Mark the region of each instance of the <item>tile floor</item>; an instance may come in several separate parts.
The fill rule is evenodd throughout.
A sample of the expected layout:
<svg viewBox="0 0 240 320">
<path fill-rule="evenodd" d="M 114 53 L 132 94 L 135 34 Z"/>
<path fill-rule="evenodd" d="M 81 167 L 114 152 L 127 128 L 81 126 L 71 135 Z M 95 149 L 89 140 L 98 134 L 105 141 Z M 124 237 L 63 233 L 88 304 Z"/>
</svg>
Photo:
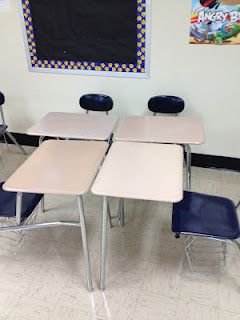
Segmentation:
<svg viewBox="0 0 240 320">
<path fill-rule="evenodd" d="M 0 320 L 56 320 L 149 320 L 200 320 L 204 319 L 215 320 L 240 320 L 240 256 L 234 248 L 228 247 L 229 254 L 226 266 L 216 270 L 211 268 L 191 273 L 184 254 L 184 239 L 175 239 L 171 231 L 171 204 L 131 200 L 126 201 L 126 224 L 124 228 L 116 227 L 109 230 L 108 239 L 107 288 L 104 293 L 98 290 L 99 280 L 100 235 L 101 217 L 101 199 L 88 193 L 84 198 L 89 243 L 95 291 L 91 294 L 85 290 L 83 256 L 79 230 L 74 228 L 69 229 L 58 228 L 30 231 L 20 249 L 16 248 L 15 243 L 4 236 L 0 237 Z M 236 202 L 240 199 L 240 173 L 208 169 L 193 168 L 192 190 L 229 197 Z M 58 217 L 73 219 L 77 216 L 75 197 L 51 196 L 46 195 L 46 212 L 38 216 L 39 220 L 52 221 Z M 26 158 L 12 145 L 8 151 L 3 145 L 0 151 L 0 179 L 6 179 Z M 116 206 L 116 201 L 112 198 L 111 205 L 113 211 Z M 27 148 L 30 154 L 34 148 Z"/>
</svg>

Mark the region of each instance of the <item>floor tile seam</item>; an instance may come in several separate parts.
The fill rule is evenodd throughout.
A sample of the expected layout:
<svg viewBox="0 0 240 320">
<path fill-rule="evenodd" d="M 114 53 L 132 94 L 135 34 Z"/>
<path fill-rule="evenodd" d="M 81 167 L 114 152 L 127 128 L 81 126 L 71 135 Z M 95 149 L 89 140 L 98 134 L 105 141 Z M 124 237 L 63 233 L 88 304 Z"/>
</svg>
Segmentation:
<svg viewBox="0 0 240 320">
<path fill-rule="evenodd" d="M 150 262 L 145 262 L 147 263 L 145 272 L 144 273 L 141 286 L 139 293 L 138 298 L 139 299 L 141 292 L 142 290 L 143 292 L 143 289 L 146 277 L 148 269 L 149 263 Z"/>
<path fill-rule="evenodd" d="M 181 267 L 180 274 L 180 279 L 179 286 L 178 295 L 178 299 L 180 299 L 181 288 L 182 286 L 183 276 L 184 266 L 184 262 L 186 258 L 184 254 L 181 258 L 181 264 L 180 269 Z"/>
<path fill-rule="evenodd" d="M 60 239 L 56 239 L 48 237 L 40 236 L 35 236 L 30 239 L 33 239 L 42 240 L 48 242 L 50 242 L 52 244 L 61 244 L 65 246 L 67 248 L 77 249 L 76 250 L 79 248 L 71 247 L 73 246 L 69 245 L 69 242 L 64 241 L 60 241 Z M 48 250 L 51 248 L 49 247 L 46 249 Z M 44 252 L 43 253 L 44 255 Z"/>
<path fill-rule="evenodd" d="M 181 297 L 179 297 L 178 302 L 179 305 L 181 302 L 186 303 L 193 303 L 202 307 L 205 307 L 217 310 L 221 308 L 217 305 L 209 305 L 197 302 L 196 301 L 186 300 Z"/>
<path fill-rule="evenodd" d="M 170 263 L 168 262 L 170 261 L 167 261 L 163 259 L 163 260 L 158 262 L 150 261 L 146 261 L 148 266 L 151 265 L 155 266 L 153 267 L 158 267 L 162 266 L 167 267 L 167 270 L 172 270 L 178 272 L 181 277 L 182 277 L 182 269 L 183 269 L 181 265 L 180 266 L 176 264 Z"/>
<path fill-rule="evenodd" d="M 133 316 L 131 315 L 135 313 L 135 312 L 140 298 L 142 290 L 141 288 L 137 289 L 138 291 L 138 293 L 135 301 L 135 305 L 133 309 L 126 319 L 127 320 L 132 320 L 131 316 Z"/>
<path fill-rule="evenodd" d="M 36 298 L 34 295 L 35 293 L 39 291 L 37 286 L 37 290 L 33 291 L 35 292 L 31 294 L 31 292 L 29 295 L 29 291 L 30 287 L 28 286 L 23 292 L 22 296 L 20 296 L 20 300 L 21 299 L 25 297 L 28 297 L 35 300 L 38 300 L 45 303 L 46 301 L 46 299 L 45 298 L 41 299 L 43 298 Z M 65 287 L 68 280 L 69 280 L 70 276 L 70 274 L 67 280 L 66 278 L 64 281 L 65 282 L 61 284 L 61 288 L 63 291 Z M 83 287 L 84 287 L 85 283 L 82 283 Z M 36 283 L 39 283 L 39 280 L 37 280 Z M 57 293 L 60 294 L 60 292 Z M 34 282 L 34 279 L 33 280 Z M 44 287 L 44 284 L 43 285 Z M 41 288 L 40 289 L 41 291 Z"/>
<path fill-rule="evenodd" d="M 37 297 L 36 297 L 33 295 L 28 295 L 24 293 L 20 298 L 19 296 L 19 300 L 16 306 L 14 307 L 17 307 L 21 301 L 22 300 L 25 298 L 29 298 L 30 299 L 36 303 L 38 302 L 45 305 L 47 309 L 49 309 L 52 313 L 56 312 L 54 311 L 56 307 L 57 306 L 58 306 L 59 299 L 55 299 L 57 300 L 53 302 L 52 299 L 49 303 L 49 300 L 45 298 Z M 60 296 L 60 293 L 59 294 Z"/>
<path fill-rule="evenodd" d="M 88 312 L 84 311 L 86 310 L 81 310 L 81 316 L 82 314 L 87 317 L 85 318 L 89 320 L 91 319 L 92 320 L 92 314 Z M 58 320 L 58 313 L 59 309 L 54 309 L 53 312 L 54 319 L 50 319 L 53 320 Z M 71 320 L 75 320 L 76 319 L 71 318 Z M 95 320 L 94 317 L 93 320 Z M 44 318 L 43 320 L 45 320 Z"/>
<path fill-rule="evenodd" d="M 189 297 L 190 298 L 186 297 L 186 298 L 180 295 L 179 298 L 182 301 L 186 302 L 195 303 L 202 306 L 215 308 L 219 308 L 220 307 L 218 301 L 215 305 L 215 303 L 213 304 L 211 303 L 207 304 L 209 303 L 205 303 L 201 301 L 201 302 L 196 299 Z"/>
<path fill-rule="evenodd" d="M 15 309 L 16 309 L 20 302 L 23 297 L 21 296 L 19 296 L 18 299 L 17 303 L 16 303 L 8 314 L 5 319 L 7 320 L 10 316 L 11 314 L 14 310 Z"/>
<path fill-rule="evenodd" d="M 225 308 L 220 307 L 218 308 L 219 310 L 218 311 L 220 315 L 220 312 L 223 312 L 221 311 L 233 314 L 235 316 L 230 320 L 240 320 L 240 310 L 239 313 L 233 312 L 225 309 Z"/>
<path fill-rule="evenodd" d="M 169 295 L 165 293 L 161 292 L 162 293 L 157 293 L 147 289 L 143 289 L 140 291 L 144 293 L 142 294 L 147 293 L 148 293 L 148 294 L 160 297 L 162 296 L 168 298 L 173 299 L 171 300 L 181 299 L 179 295 L 173 296 L 175 295 Z M 141 292 L 140 295 L 141 297 Z"/>
<path fill-rule="evenodd" d="M 235 277 L 240 281 L 240 273 L 236 271 L 236 273 L 234 272 L 227 273 L 227 271 L 224 275 L 223 273 L 223 277 L 219 280 L 221 284 L 221 280 L 223 280 L 224 278 L 224 276 L 228 276 Z"/>
<path fill-rule="evenodd" d="M 191 297 L 190 299 L 186 298 L 185 299 L 182 295 L 181 297 L 181 292 L 183 285 L 184 276 L 182 273 L 181 278 L 181 282 L 179 286 L 180 287 L 179 298 L 186 301 L 189 300 L 187 301 L 191 300 Z M 219 292 L 220 288 L 220 284 L 219 279 L 218 277 L 218 281 L 217 296 L 218 294 L 217 299 L 217 303 L 212 306 L 214 306 L 218 307 L 219 306 L 220 298 L 220 294 Z M 207 306 L 209 306 L 209 304 L 200 303 L 195 300 L 196 302 L 196 303 L 201 304 Z M 184 269 L 183 267 L 183 271 L 184 273 Z M 192 300 L 194 301 L 194 299 L 192 299 Z"/>
<path fill-rule="evenodd" d="M 177 297 L 177 299 L 180 298 L 180 293 L 182 278 L 182 267 L 181 265 L 180 280 L 178 294 L 174 296 L 173 295 L 169 295 L 163 294 L 161 291 L 160 295 L 166 296 L 167 297 L 176 299 Z M 154 291 L 144 289 L 144 292 L 148 292 L 154 295 L 159 295 L 159 294 L 160 293 L 152 292 Z M 144 287 L 145 278 L 146 280 L 147 270 L 144 275 L 144 278 L 143 285 Z M 157 263 L 156 263 L 150 263 L 156 266 L 160 265 Z M 143 286 L 142 289 L 143 291 Z"/>
</svg>

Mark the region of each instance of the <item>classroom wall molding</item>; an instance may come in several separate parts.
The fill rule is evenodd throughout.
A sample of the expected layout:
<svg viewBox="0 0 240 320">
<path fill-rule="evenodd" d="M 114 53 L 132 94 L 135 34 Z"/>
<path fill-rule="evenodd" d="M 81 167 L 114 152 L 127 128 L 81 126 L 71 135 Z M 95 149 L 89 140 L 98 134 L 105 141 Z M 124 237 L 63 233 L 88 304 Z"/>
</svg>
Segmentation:
<svg viewBox="0 0 240 320">
<path fill-rule="evenodd" d="M 240 172 L 240 160 L 239 158 L 235 158 L 213 155 L 212 155 L 192 153 L 192 166 L 207 168 L 211 168 L 228 170 L 232 170 Z M 38 146 L 39 138 L 39 136 L 30 136 L 26 134 L 11 132 L 13 135 L 21 145 L 36 147 Z M 9 144 L 13 143 L 7 136 L 7 140 Z M 46 137 L 46 139 L 51 139 L 53 138 Z M 5 142 L 2 138 L 1 142 Z"/>
</svg>

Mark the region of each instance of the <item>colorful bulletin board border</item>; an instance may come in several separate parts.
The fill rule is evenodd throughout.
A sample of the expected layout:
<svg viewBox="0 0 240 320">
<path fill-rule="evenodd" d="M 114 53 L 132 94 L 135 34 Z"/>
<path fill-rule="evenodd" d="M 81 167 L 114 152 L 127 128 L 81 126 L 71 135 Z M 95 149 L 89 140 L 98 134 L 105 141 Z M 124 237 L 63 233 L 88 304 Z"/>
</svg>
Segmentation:
<svg viewBox="0 0 240 320">
<path fill-rule="evenodd" d="M 240 0 L 192 0 L 192 10 L 190 30 L 190 44 L 208 44 L 219 45 L 240 44 Z"/>
<path fill-rule="evenodd" d="M 89 75 L 113 76 L 116 77 L 126 77 L 145 78 L 149 77 L 150 43 L 150 24 L 151 4 L 151 0 L 136 0 L 136 4 L 137 8 L 136 13 L 136 26 L 137 30 L 136 49 L 136 64 L 130 64 L 105 62 L 83 61 L 46 60 L 38 59 L 33 25 L 29 0 L 19 0 L 20 6 L 20 11 L 22 18 L 22 24 L 29 69 L 31 71 L 37 72 L 58 73 L 84 74 Z"/>
</svg>

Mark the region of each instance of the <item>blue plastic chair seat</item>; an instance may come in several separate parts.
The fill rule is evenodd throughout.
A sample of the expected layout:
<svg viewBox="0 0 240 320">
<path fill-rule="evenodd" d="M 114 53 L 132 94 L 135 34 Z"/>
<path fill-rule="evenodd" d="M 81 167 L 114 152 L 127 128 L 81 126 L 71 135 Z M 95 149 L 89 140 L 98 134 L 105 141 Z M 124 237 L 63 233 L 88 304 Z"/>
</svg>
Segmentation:
<svg viewBox="0 0 240 320">
<path fill-rule="evenodd" d="M 5 102 L 5 97 L 3 93 L 1 91 L 0 94 L 0 105 L 3 105 Z"/>
<path fill-rule="evenodd" d="M 172 226 L 172 231 L 176 233 L 188 233 L 214 237 L 214 238 L 234 240 L 240 237 L 240 229 L 237 214 L 234 203 L 230 200 L 226 198 L 192 192 L 185 191 L 183 200 L 180 202 L 173 205 Z"/>
<path fill-rule="evenodd" d="M 0 125 L 0 136 L 3 135 L 7 128 L 7 125 Z"/>
<path fill-rule="evenodd" d="M 106 95 L 100 94 L 87 94 L 80 97 L 79 103 L 82 108 L 86 110 L 93 111 L 102 111 L 106 112 L 110 111 L 113 107 L 113 102 L 112 98 Z"/>
<path fill-rule="evenodd" d="M 2 189 L 2 185 L 5 183 L 1 181 L 0 186 L 0 217 L 7 217 L 12 218 L 16 217 L 16 193 L 14 192 L 7 192 Z M 22 202 L 22 216 L 21 214 L 22 220 L 23 220 L 29 216 L 30 216 L 33 211 L 43 196 L 42 194 L 27 193 L 23 193 Z"/>
<path fill-rule="evenodd" d="M 184 104 L 185 106 L 184 100 L 178 97 L 174 96 L 158 95 L 160 96 L 155 96 L 151 98 L 148 102 L 148 109 L 154 113 L 174 113 L 174 114 L 182 112 L 184 109 Z"/>
</svg>

